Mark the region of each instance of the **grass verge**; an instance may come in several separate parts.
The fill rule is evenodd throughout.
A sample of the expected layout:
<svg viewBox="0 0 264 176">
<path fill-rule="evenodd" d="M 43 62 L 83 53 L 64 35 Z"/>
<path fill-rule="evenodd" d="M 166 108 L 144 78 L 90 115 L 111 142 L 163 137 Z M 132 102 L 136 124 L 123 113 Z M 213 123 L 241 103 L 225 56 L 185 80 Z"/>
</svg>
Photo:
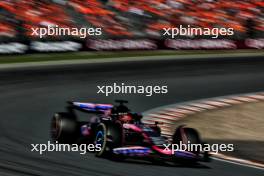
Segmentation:
<svg viewBox="0 0 264 176">
<path fill-rule="evenodd" d="M 15 55 L 6 55 L 0 56 L 0 64 L 20 63 L 29 62 L 53 61 L 70 60 L 91 59 L 101 59 L 126 57 L 149 56 L 163 56 L 192 55 L 221 54 L 225 53 L 229 54 L 240 53 L 263 53 L 264 56 L 264 51 L 262 50 L 208 50 L 200 50 L 196 51 L 192 50 L 172 51 L 168 50 L 163 50 L 165 51 L 126 51 L 104 52 L 87 52 L 67 53 L 63 53 L 41 54 L 37 54 Z"/>
</svg>

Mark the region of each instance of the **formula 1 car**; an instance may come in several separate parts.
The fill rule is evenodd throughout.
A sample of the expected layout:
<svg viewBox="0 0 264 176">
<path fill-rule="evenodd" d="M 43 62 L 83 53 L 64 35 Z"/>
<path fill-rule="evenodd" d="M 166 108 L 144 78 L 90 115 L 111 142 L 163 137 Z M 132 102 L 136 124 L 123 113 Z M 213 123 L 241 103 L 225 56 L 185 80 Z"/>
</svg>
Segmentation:
<svg viewBox="0 0 264 176">
<path fill-rule="evenodd" d="M 52 119 L 51 126 L 51 135 L 53 140 L 62 143 L 72 144 L 81 139 L 81 143 L 88 143 L 96 144 L 101 146 L 101 150 L 95 152 L 95 156 L 102 157 L 120 158 L 124 159 L 129 157 L 138 158 L 154 161 L 166 161 L 190 163 L 195 163 L 198 161 L 209 161 L 209 153 L 198 150 L 194 151 L 184 150 L 173 151 L 172 145 L 183 143 L 194 144 L 203 144 L 198 133 L 195 129 L 183 126 L 176 128 L 174 133 L 170 139 L 162 134 L 158 123 L 152 124 L 146 124 L 141 121 L 142 117 L 141 113 L 134 113 L 124 104 L 128 101 L 120 100 L 115 101 L 120 104 L 115 106 L 110 104 L 100 104 L 77 102 L 68 102 L 67 112 L 63 112 L 55 113 Z M 77 120 L 76 110 L 94 114 L 88 121 L 82 122 Z"/>
</svg>

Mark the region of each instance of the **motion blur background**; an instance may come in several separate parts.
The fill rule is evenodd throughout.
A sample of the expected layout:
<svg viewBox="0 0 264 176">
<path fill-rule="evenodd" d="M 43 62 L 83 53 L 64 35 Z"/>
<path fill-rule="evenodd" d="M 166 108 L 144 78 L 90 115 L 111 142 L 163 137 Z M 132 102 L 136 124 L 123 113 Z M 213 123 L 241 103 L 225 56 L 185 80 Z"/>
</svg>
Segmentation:
<svg viewBox="0 0 264 176">
<path fill-rule="evenodd" d="M 234 28 L 235 36 L 222 36 L 222 39 L 229 39 L 239 41 L 251 38 L 259 39 L 264 37 L 264 0 L 242 0 L 238 1 L 218 0 L 123 0 L 0 0 L 0 43 L 15 42 L 30 43 L 28 42 L 38 40 L 45 41 L 56 41 L 71 40 L 85 42 L 90 39 L 152 39 L 161 40 L 164 38 L 163 33 L 163 28 L 171 28 L 181 25 L 185 26 L 209 28 Z M 68 28 L 75 27 L 80 28 L 101 27 L 103 30 L 103 36 L 90 36 L 85 39 L 81 39 L 77 36 L 47 36 L 40 40 L 38 36 L 31 36 L 32 31 L 31 28 L 46 27 L 50 25 L 53 26 L 57 25 L 61 28 L 65 27 Z M 211 36 L 177 36 L 181 39 L 196 39 L 198 38 L 209 39 Z M 261 42 L 256 48 L 263 48 L 263 39 L 256 42 Z"/>
<path fill-rule="evenodd" d="M 50 139 L 50 120 L 54 112 L 64 111 L 65 101 L 70 100 L 103 103 L 112 103 L 114 99 L 122 99 L 129 100 L 132 111 L 143 112 L 153 108 L 175 103 L 180 103 L 194 100 L 240 93 L 263 91 L 264 81 L 264 0 L 83 0 L 0 0 L 0 100 L 1 104 L 0 133 L 0 176 L 15 175 L 62 176 L 105 175 L 148 176 L 152 174 L 171 176 L 183 175 L 188 176 L 207 176 L 211 175 L 218 176 L 236 175 L 243 176 L 264 176 L 263 171 L 239 165 L 224 163 L 216 160 L 205 165 L 202 169 L 186 167 L 171 167 L 148 164 L 139 165 L 135 162 L 115 162 L 101 159 L 89 154 L 82 157 L 77 153 L 67 153 L 53 152 L 42 155 L 30 151 L 30 144 L 45 144 Z M 235 151 L 246 159 L 263 160 L 263 128 L 256 129 L 263 120 L 262 110 L 258 113 L 259 121 L 251 120 L 256 118 L 246 117 L 250 108 L 244 108 L 228 115 L 216 123 L 200 121 L 201 127 L 211 126 L 212 130 L 220 128 L 223 132 L 222 138 L 211 138 L 212 143 L 233 143 L 239 145 Z M 119 84 L 124 83 L 131 85 L 167 85 L 169 89 L 169 94 L 147 97 L 136 94 L 132 95 L 114 95 L 107 97 L 96 93 L 98 85 L 109 85 L 115 82 Z M 184 28 L 189 25 L 194 28 L 234 28 L 234 36 L 220 36 L 216 40 L 209 36 L 178 36 L 174 39 L 165 38 L 163 28 L 178 28 L 181 24 Z M 102 28 L 102 35 L 83 38 L 76 36 L 46 36 L 42 38 L 32 34 L 32 28 L 48 28 L 48 26 L 57 26 L 61 28 Z M 148 56 L 155 56 L 158 60 L 145 61 L 139 60 Z M 128 57 L 136 62 L 120 62 L 122 57 Z M 92 59 L 91 64 L 85 64 L 82 59 Z M 112 63 L 103 59 L 118 58 Z M 231 139 L 226 137 L 234 134 L 239 134 Z M 101 58 L 102 62 L 93 60 Z M 212 134 L 219 134 L 213 130 Z M 258 133 L 259 136 L 250 137 Z M 171 60 L 165 58 L 177 58 Z M 228 124 L 226 119 L 232 122 Z M 226 132 L 225 128 L 231 129 Z"/>
<path fill-rule="evenodd" d="M 194 27 L 207 27 L 211 28 L 216 27 L 234 28 L 236 34 L 233 38 L 240 39 L 247 37 L 264 37 L 264 1 L 258 0 L 242 0 L 238 1 L 216 0 L 121 0 L 67 0 L 69 1 L 57 0 L 3 0 L 0 2 L 1 14 L 1 26 L 0 30 L 1 40 L 8 39 L 16 40 L 26 38 L 34 39 L 31 35 L 31 28 L 42 27 L 49 25 L 57 25 L 60 27 L 102 27 L 104 31 L 103 37 L 117 38 L 122 37 L 128 38 L 147 37 L 161 37 L 161 30 L 165 27 L 167 28 L 179 25 L 191 25 Z"/>
</svg>

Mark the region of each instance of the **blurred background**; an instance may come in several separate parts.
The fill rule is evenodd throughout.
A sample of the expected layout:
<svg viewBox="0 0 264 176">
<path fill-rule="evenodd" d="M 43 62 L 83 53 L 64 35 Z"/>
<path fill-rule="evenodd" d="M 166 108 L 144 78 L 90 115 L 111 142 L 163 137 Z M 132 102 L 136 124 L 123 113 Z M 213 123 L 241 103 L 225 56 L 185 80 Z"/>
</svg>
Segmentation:
<svg viewBox="0 0 264 176">
<path fill-rule="evenodd" d="M 139 112 L 173 103 L 178 103 L 205 98 L 250 92 L 263 91 L 264 83 L 264 0 L 0 0 L 0 102 L 4 102 L 0 108 L 2 118 L 0 118 L 0 175 L 48 175 L 52 176 L 65 175 L 121 175 L 135 175 L 147 176 L 153 173 L 160 175 L 175 175 L 175 171 L 180 175 L 213 175 L 218 176 L 233 173 L 242 176 L 264 176 L 262 170 L 222 163 L 217 161 L 201 169 L 186 167 L 171 167 L 155 166 L 147 164 L 141 165 L 131 162 L 114 162 L 97 158 L 90 155 L 80 158 L 79 154 L 73 153 L 68 154 L 55 152 L 43 156 L 30 152 L 30 144 L 46 143 L 50 138 L 50 120 L 52 113 L 63 110 L 67 100 L 83 101 L 103 103 L 112 103 L 114 99 L 123 99 L 131 101 L 131 109 Z M 216 141 L 221 142 L 234 143 L 240 146 L 236 152 L 250 159 L 263 159 L 263 129 L 257 128 L 262 121 L 264 111 L 259 111 L 255 118 L 248 117 L 250 110 L 257 111 L 251 107 L 247 108 L 243 107 L 245 111 L 238 110 L 219 118 L 218 114 L 213 116 L 222 122 L 212 124 L 212 120 L 207 122 L 201 121 L 201 129 L 211 126 L 221 130 L 221 138 L 211 138 L 212 143 Z M 107 97 L 97 94 L 97 86 L 108 85 L 115 82 L 119 84 L 124 83 L 131 85 L 166 85 L 170 88 L 168 94 L 149 97 L 137 95 L 114 95 Z M 209 36 L 177 36 L 175 40 L 163 35 L 163 28 L 179 28 L 180 24 L 184 27 L 201 28 L 234 28 L 234 36 L 220 36 L 216 40 Z M 55 25 L 61 28 L 102 28 L 102 35 L 83 38 L 76 36 L 46 36 L 42 38 L 32 34 L 32 28 L 47 28 Z M 148 57 L 153 56 L 150 61 L 137 62 Z M 134 62 L 118 62 L 126 58 Z M 243 133 L 247 133 L 248 138 L 243 138 Z M 226 134 L 234 135 L 227 139 Z M 264 109 L 263 105 L 255 108 Z M 217 134 L 213 127 L 212 134 Z M 223 130 L 227 125 L 228 131 Z M 229 119 L 232 123 L 226 123 Z M 251 137 L 256 134 L 260 136 Z M 258 121 L 254 120 L 259 117 Z"/>
<path fill-rule="evenodd" d="M 42 52 L 105 50 L 109 50 L 170 49 L 243 49 L 247 48 L 264 49 L 264 0 L 243 0 L 237 1 L 215 0 L 106 0 L 0 0 L 0 54 Z M 189 26 L 195 28 L 199 27 L 204 28 L 234 28 L 234 35 L 230 36 L 220 36 L 212 43 L 212 36 L 188 36 L 178 35 L 173 41 L 164 38 L 169 36 L 163 35 L 165 28 L 170 28 L 179 27 L 181 24 L 183 28 Z M 102 35 L 98 36 L 88 36 L 84 39 L 79 36 L 59 36 L 57 35 L 40 37 L 36 35 L 32 35 L 32 28 L 48 28 L 48 26 L 57 26 L 60 28 L 102 28 Z M 58 42 L 56 43 L 48 43 L 46 42 Z"/>
<path fill-rule="evenodd" d="M 222 36 L 222 39 L 241 40 L 259 38 L 264 38 L 264 0 L 241 0 L 237 1 L 219 0 L 124 0 L 0 0 L 0 43 L 13 42 L 17 42 L 28 43 L 32 41 L 56 41 L 71 40 L 84 42 L 90 39 L 149 39 L 162 40 L 165 36 L 162 35 L 164 31 L 163 28 L 171 28 L 181 25 L 185 26 L 209 28 L 234 28 L 235 36 Z M 42 39 L 37 36 L 31 36 L 32 31 L 31 28 L 42 28 L 50 25 L 57 25 L 61 28 L 65 27 L 69 28 L 73 27 L 80 28 L 101 27 L 103 30 L 103 35 L 99 36 L 90 36 L 82 40 L 77 36 L 47 36 Z M 209 40 L 210 36 L 176 36 L 181 39 L 195 39 L 200 38 Z M 257 45 L 263 47 L 263 39 L 261 44 L 257 43 Z M 256 40 L 252 42 L 256 45 Z"/>
</svg>

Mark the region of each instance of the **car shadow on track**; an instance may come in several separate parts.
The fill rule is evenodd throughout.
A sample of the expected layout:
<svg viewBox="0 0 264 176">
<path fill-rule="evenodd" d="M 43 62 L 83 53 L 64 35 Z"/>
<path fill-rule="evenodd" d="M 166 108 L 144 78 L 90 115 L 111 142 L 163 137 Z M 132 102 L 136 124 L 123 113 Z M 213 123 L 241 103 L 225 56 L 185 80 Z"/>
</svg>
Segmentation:
<svg viewBox="0 0 264 176">
<path fill-rule="evenodd" d="M 151 166 L 168 167 L 185 168 L 189 168 L 206 169 L 211 169 L 210 167 L 198 162 L 199 163 L 191 164 L 176 163 L 166 162 L 155 162 L 143 160 L 135 159 L 129 159 L 121 160 L 113 159 L 109 159 L 110 161 L 115 162 L 126 164 L 133 164 L 138 165 L 138 164 Z"/>
</svg>

